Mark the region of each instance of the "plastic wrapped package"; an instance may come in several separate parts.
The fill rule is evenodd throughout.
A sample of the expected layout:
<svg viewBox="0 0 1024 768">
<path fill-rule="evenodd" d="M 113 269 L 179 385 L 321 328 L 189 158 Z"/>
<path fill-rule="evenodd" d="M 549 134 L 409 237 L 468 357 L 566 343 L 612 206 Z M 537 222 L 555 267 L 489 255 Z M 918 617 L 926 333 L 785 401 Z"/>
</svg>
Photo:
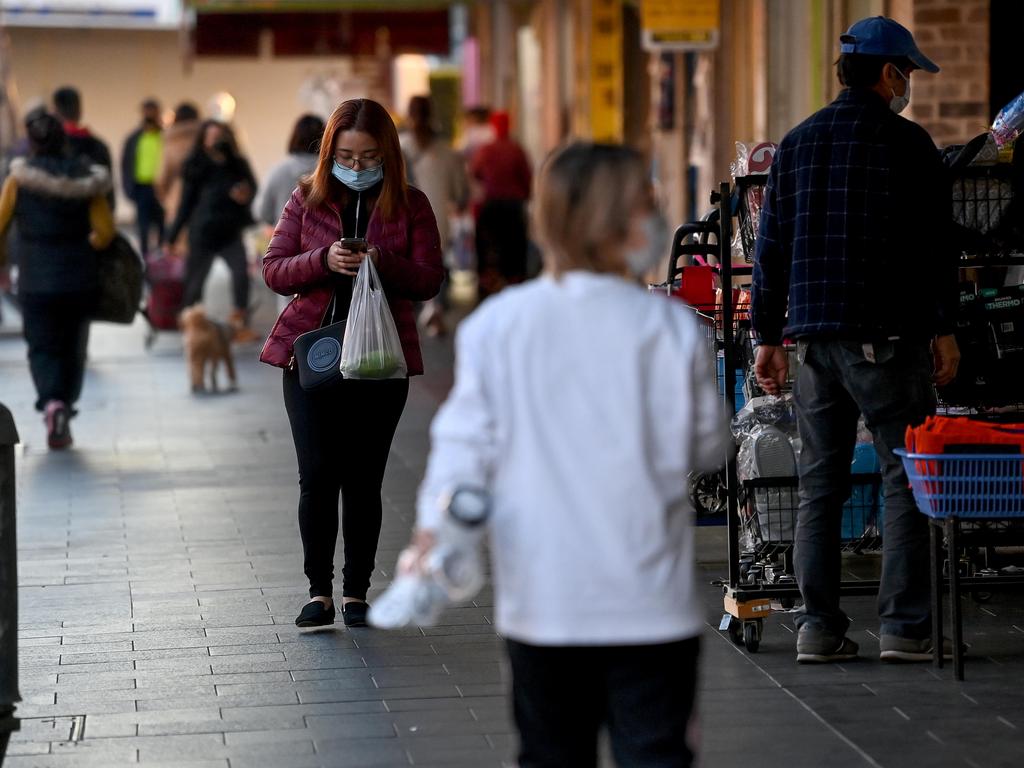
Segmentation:
<svg viewBox="0 0 1024 768">
<path fill-rule="evenodd" d="M 734 262 L 752 262 L 754 244 L 758 235 L 760 217 L 764 198 L 764 184 L 737 183 L 739 196 L 739 221 L 731 247 Z M 749 145 L 741 142 L 736 142 L 737 155 L 730 168 L 734 180 L 753 175 L 767 174 L 778 146 L 770 142 L 763 142 Z"/>
<path fill-rule="evenodd" d="M 1000 110 L 991 127 L 991 132 L 998 147 L 1002 147 L 1016 139 L 1024 129 L 1024 93 L 1021 93 Z"/>
<path fill-rule="evenodd" d="M 788 479 L 796 476 L 798 447 L 795 412 L 791 393 L 780 396 L 765 396 L 754 398 L 745 405 L 733 420 L 732 429 L 739 446 L 737 457 L 737 475 L 740 481 L 779 478 Z M 797 498 L 795 486 L 787 484 L 779 487 L 756 487 L 752 489 L 752 504 L 748 504 L 744 522 L 743 543 L 746 548 L 753 548 L 759 543 L 792 541 L 794 529 Z"/>
</svg>

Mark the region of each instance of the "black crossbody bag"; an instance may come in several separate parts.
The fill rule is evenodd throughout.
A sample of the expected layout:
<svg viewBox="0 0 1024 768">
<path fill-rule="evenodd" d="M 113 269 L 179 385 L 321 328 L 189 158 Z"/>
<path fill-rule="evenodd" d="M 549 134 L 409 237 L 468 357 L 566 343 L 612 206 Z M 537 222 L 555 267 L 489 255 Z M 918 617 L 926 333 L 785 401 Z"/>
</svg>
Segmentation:
<svg viewBox="0 0 1024 768">
<path fill-rule="evenodd" d="M 334 322 L 337 299 L 336 291 L 331 302 L 331 323 L 298 336 L 294 343 L 294 356 L 300 385 L 304 390 L 313 391 L 328 387 L 343 379 L 340 369 L 341 354 L 347 320 Z"/>
</svg>

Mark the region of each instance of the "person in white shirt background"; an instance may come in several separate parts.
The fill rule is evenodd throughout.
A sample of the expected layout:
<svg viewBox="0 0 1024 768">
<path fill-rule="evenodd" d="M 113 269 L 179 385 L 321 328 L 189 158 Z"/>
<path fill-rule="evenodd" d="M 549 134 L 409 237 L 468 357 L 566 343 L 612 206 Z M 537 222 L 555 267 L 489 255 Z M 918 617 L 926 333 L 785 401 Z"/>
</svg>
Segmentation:
<svg viewBox="0 0 1024 768">
<path fill-rule="evenodd" d="M 598 731 L 606 725 L 619 765 L 670 768 L 692 765 L 694 748 L 687 735 L 695 694 L 699 637 L 705 620 L 695 592 L 693 513 L 688 497 L 687 473 L 714 469 L 725 462 L 731 442 L 710 359 L 692 313 L 677 301 L 648 293 L 637 280 L 665 255 L 668 232 L 654 205 L 642 155 L 622 146 L 574 142 L 551 156 L 542 171 L 536 206 L 536 229 L 544 245 L 544 275 L 486 300 L 457 330 L 455 387 L 432 424 L 429 466 L 419 493 L 414 547 L 425 555 L 433 544 L 448 493 L 460 486 L 485 487 L 493 497 L 489 524 L 498 632 L 507 640 L 521 768 L 596 766 Z"/>
</svg>

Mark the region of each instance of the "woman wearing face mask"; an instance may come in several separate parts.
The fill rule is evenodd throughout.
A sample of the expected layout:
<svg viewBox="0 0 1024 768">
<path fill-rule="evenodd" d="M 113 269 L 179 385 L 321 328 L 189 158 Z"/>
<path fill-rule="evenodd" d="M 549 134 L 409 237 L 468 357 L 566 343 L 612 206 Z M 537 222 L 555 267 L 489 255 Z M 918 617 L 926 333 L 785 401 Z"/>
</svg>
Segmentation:
<svg viewBox="0 0 1024 768">
<path fill-rule="evenodd" d="M 277 321 L 261 353 L 261 361 L 283 368 L 284 397 L 299 465 L 298 515 L 311 601 L 303 607 L 295 623 L 301 627 L 324 626 L 335 622 L 334 557 L 339 525 L 339 493 L 345 558 L 342 570 L 342 612 L 345 626 L 365 626 L 366 603 L 382 520 L 381 489 L 390 446 L 408 395 L 408 379 L 342 380 L 325 389 L 306 391 L 300 386 L 292 349 L 297 336 L 348 316 L 354 278 L 363 259 L 372 258 L 399 333 L 410 376 L 424 372 L 412 302 L 432 299 L 438 292 L 444 275 L 438 230 L 429 201 L 421 191 L 408 185 L 396 127 L 383 106 L 365 98 L 342 102 L 325 127 L 316 170 L 302 180 L 284 209 L 264 259 L 263 272 L 267 285 L 280 294 L 294 296 Z M 341 238 L 364 238 L 366 249 L 348 249 Z"/>
<path fill-rule="evenodd" d="M 654 209 L 641 155 L 622 146 L 576 143 L 558 152 L 544 164 L 538 186 L 535 227 L 543 243 L 544 274 L 537 280 L 509 288 L 487 302 L 458 328 L 455 386 L 431 427 L 432 449 L 419 500 L 414 547 L 426 555 L 442 525 L 444 501 L 460 486 L 487 488 L 491 495 L 490 547 L 495 575 L 496 625 L 509 647 L 515 720 L 520 734 L 519 766 L 595 766 L 599 728 L 607 723 L 618 764 L 633 766 L 689 766 L 693 758 L 686 727 L 694 700 L 698 640 L 705 620 L 695 592 L 693 527 L 686 479 L 689 472 L 711 470 L 724 463 L 730 439 L 708 356 L 694 317 L 679 302 L 648 293 L 636 280 L 664 256 L 668 244 L 665 226 Z"/>
<path fill-rule="evenodd" d="M 225 124 L 209 119 L 202 124 L 194 147 L 183 168 L 183 192 L 178 212 L 167 233 L 167 242 L 174 243 L 181 230 L 187 223 L 189 248 L 186 261 L 183 306 L 188 307 L 202 300 L 203 287 L 215 257 L 219 254 L 226 262 L 232 273 L 232 293 L 234 309 L 230 317 L 236 342 L 254 341 L 256 336 L 248 327 L 249 276 L 246 255 L 241 236 L 244 229 L 253 222 L 249 208 L 256 190 L 256 181 L 248 162 L 239 153 L 233 131 Z"/>
</svg>

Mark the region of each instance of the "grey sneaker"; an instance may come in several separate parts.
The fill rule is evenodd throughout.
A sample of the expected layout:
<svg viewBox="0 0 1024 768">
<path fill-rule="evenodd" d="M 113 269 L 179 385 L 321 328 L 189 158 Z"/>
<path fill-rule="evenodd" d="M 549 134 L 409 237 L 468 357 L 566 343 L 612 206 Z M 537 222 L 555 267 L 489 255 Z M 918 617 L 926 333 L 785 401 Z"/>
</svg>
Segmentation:
<svg viewBox="0 0 1024 768">
<path fill-rule="evenodd" d="M 797 662 L 802 663 L 827 663 L 857 659 L 858 645 L 854 642 L 843 636 L 814 627 L 804 626 L 798 631 L 797 646 Z"/>
<path fill-rule="evenodd" d="M 933 660 L 934 650 L 931 638 L 915 639 L 888 634 L 881 634 L 880 639 L 880 660 L 888 662 L 925 662 Z M 942 645 L 943 659 L 952 659 L 953 654 L 952 641 L 944 636 Z"/>
</svg>

